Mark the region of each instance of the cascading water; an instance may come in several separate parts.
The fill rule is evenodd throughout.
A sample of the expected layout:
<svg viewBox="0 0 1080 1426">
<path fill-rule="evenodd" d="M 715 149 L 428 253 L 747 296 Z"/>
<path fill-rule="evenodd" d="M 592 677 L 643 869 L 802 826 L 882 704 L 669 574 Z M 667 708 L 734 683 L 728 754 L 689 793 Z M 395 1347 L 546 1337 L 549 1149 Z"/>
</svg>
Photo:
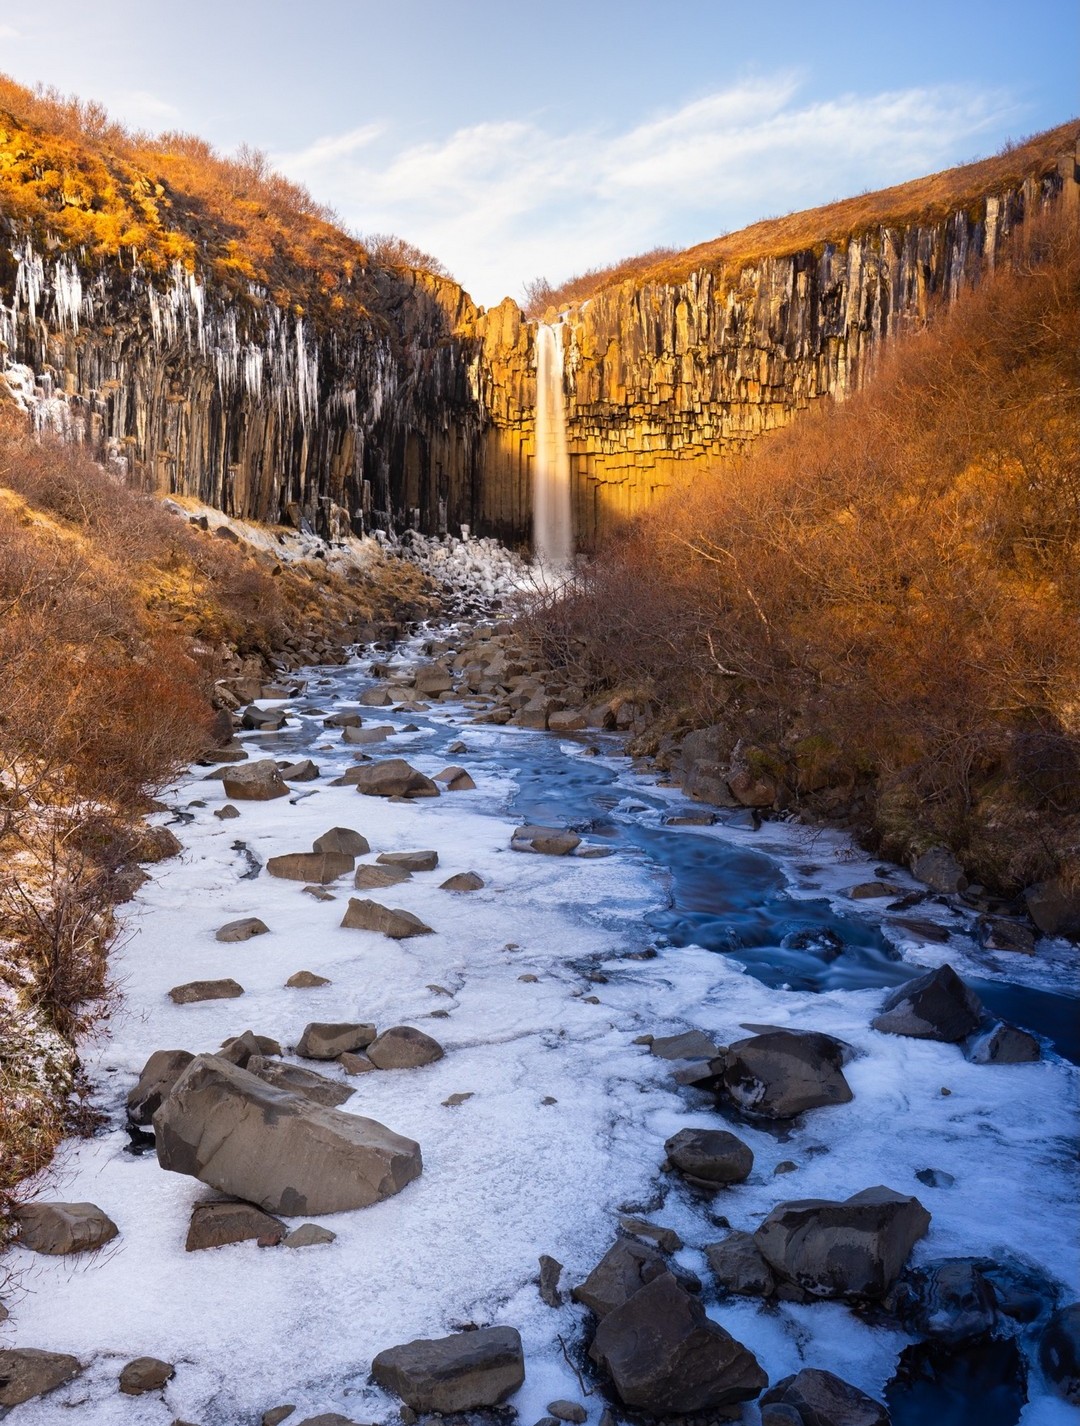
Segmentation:
<svg viewBox="0 0 1080 1426">
<path fill-rule="evenodd" d="M 536 443 L 533 489 L 533 540 L 535 557 L 540 567 L 551 570 L 568 568 L 573 556 L 570 479 L 563 378 L 564 369 L 562 335 L 558 327 L 541 322 L 536 335 L 537 370 Z"/>
</svg>

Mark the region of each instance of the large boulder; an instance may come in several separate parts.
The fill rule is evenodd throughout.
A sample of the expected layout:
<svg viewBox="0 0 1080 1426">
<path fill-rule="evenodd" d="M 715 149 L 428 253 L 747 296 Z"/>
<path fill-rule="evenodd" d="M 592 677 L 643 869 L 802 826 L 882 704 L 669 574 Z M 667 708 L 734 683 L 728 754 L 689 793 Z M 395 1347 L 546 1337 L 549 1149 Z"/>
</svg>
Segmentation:
<svg viewBox="0 0 1080 1426">
<path fill-rule="evenodd" d="M 915 878 L 929 886 L 932 891 L 941 894 L 959 893 L 967 888 L 968 882 L 962 866 L 948 848 L 938 845 L 912 860 L 912 872 Z"/>
<path fill-rule="evenodd" d="M 295 1215 L 328 1213 L 367 1206 L 397 1193 L 422 1172 L 420 1146 L 372 1120 L 317 1105 L 306 1096 L 269 1085 L 255 1075 L 213 1056 L 198 1056 L 184 1072 L 153 1118 L 158 1160 L 163 1168 L 192 1176 L 217 1189 L 257 1204 L 268 1211 Z"/>
<path fill-rule="evenodd" d="M 244 709 L 241 720 L 244 728 L 248 730 L 267 732 L 273 732 L 280 731 L 285 725 L 287 720 L 285 710 L 280 708 L 270 709 L 265 709 L 253 704 Z"/>
<path fill-rule="evenodd" d="M 728 785 L 732 746 L 729 733 L 720 724 L 690 732 L 682 742 L 679 752 L 678 775 L 684 792 L 695 801 L 730 807 L 738 805 Z"/>
<path fill-rule="evenodd" d="M 764 1393 L 760 1402 L 762 1426 L 889 1426 L 889 1414 L 882 1405 L 858 1389 L 831 1373 L 823 1370 L 808 1368 L 781 1380 Z"/>
<path fill-rule="evenodd" d="M 357 768 L 353 779 L 359 793 L 370 796 L 399 797 L 410 799 L 439 796 L 439 790 L 434 781 L 414 768 L 405 759 L 395 758 L 377 762 Z"/>
<path fill-rule="evenodd" d="M 574 851 L 581 843 L 581 838 L 572 832 L 562 829 L 529 824 L 520 826 L 513 831 L 511 842 L 511 849 L 520 852 L 557 856 L 565 856 Z"/>
<path fill-rule="evenodd" d="M 379 864 L 405 870 L 410 873 L 434 870 L 438 865 L 439 859 L 437 850 L 427 850 L 389 852 L 380 854 L 376 859 Z"/>
<path fill-rule="evenodd" d="M 706 1258 L 719 1288 L 723 1292 L 749 1296 L 770 1297 L 775 1292 L 776 1281 L 771 1269 L 761 1254 L 751 1233 L 732 1231 L 724 1240 L 705 1246 Z"/>
<path fill-rule="evenodd" d="M 354 888 L 362 890 L 382 889 L 411 880 L 411 872 L 400 866 L 377 865 L 366 863 L 357 867 L 354 879 Z"/>
<path fill-rule="evenodd" d="M 192 1210 L 185 1245 L 186 1252 L 199 1251 L 245 1241 L 259 1241 L 268 1246 L 281 1242 L 288 1230 L 282 1221 L 247 1202 L 239 1201 L 198 1203 Z"/>
<path fill-rule="evenodd" d="M 389 1028 L 367 1045 L 367 1056 L 377 1068 L 383 1070 L 418 1067 L 432 1063 L 442 1058 L 445 1052 L 437 1041 L 420 1030 L 410 1026 L 402 1025 Z"/>
<path fill-rule="evenodd" d="M 320 775 L 320 768 L 310 759 L 305 758 L 293 763 L 285 763 L 279 768 L 283 779 L 288 782 L 309 782 L 317 780 Z"/>
<path fill-rule="evenodd" d="M 699 1301 L 682 1289 L 671 1275 L 664 1272 L 603 1318 L 598 1326 L 589 1355 L 607 1370 L 624 1405 L 659 1416 L 723 1410 L 756 1397 L 769 1380 L 751 1353 L 708 1316 Z"/>
<path fill-rule="evenodd" d="M 969 1041 L 966 1049 L 967 1057 L 975 1064 L 1014 1064 L 1035 1062 L 1041 1059 L 1041 1048 L 1034 1036 L 1006 1022 L 997 1021 Z"/>
<path fill-rule="evenodd" d="M 377 1384 L 399 1396 L 415 1412 L 461 1413 L 494 1406 L 505 1400 L 525 1382 L 524 1351 L 517 1330 L 508 1327 L 491 1327 L 431 1340 L 421 1339 L 380 1352 L 372 1362 L 372 1376 Z"/>
<path fill-rule="evenodd" d="M 650 1054 L 664 1059 L 677 1060 L 712 1059 L 721 1053 L 720 1049 L 708 1035 L 696 1029 L 669 1036 L 653 1037 L 649 1043 Z"/>
<path fill-rule="evenodd" d="M 475 781 L 466 769 L 456 765 L 450 765 L 435 775 L 435 781 L 443 783 L 447 791 L 454 791 L 475 790 L 476 786 Z"/>
<path fill-rule="evenodd" d="M 374 1024 L 364 1023 L 339 1023 L 311 1022 L 305 1028 L 296 1049 L 296 1054 L 303 1058 L 326 1061 L 335 1060 L 343 1053 L 364 1049 L 375 1039 L 377 1031 Z"/>
<path fill-rule="evenodd" d="M 252 1056 L 245 1067 L 267 1083 L 279 1088 L 306 1095 L 315 1102 L 328 1107 L 337 1107 L 349 1099 L 354 1092 L 352 1088 L 317 1072 L 286 1062 L 261 1056 Z"/>
<path fill-rule="evenodd" d="M 594 1312 L 598 1319 L 602 1319 L 637 1293 L 645 1285 L 670 1270 L 664 1258 L 656 1248 L 630 1238 L 619 1238 L 584 1281 L 572 1290 L 571 1296 Z"/>
<path fill-rule="evenodd" d="M 679 1131 L 664 1144 L 669 1161 L 682 1177 L 695 1186 L 714 1191 L 721 1187 L 745 1181 L 752 1169 L 754 1160 L 751 1149 L 735 1135 L 727 1131 L 687 1128 Z"/>
<path fill-rule="evenodd" d="M 482 878 L 473 870 L 453 875 L 440 884 L 440 889 L 455 892 L 469 892 L 482 889 L 485 884 Z"/>
<path fill-rule="evenodd" d="M 152 1117 L 183 1071 L 195 1057 L 191 1052 L 184 1050 L 160 1050 L 153 1052 L 142 1069 L 138 1082 L 129 1092 L 127 1098 L 127 1117 L 133 1124 L 144 1126 L 151 1124 Z"/>
<path fill-rule="evenodd" d="M 1073 1303 L 1055 1312 L 1044 1329 L 1039 1346 L 1039 1359 L 1043 1372 L 1057 1394 L 1073 1405 L 1080 1406 L 1080 1303 Z"/>
<path fill-rule="evenodd" d="M 389 908 L 368 899 L 351 898 L 341 924 L 343 928 L 377 931 L 392 939 L 401 940 L 420 935 L 432 934 L 432 929 L 411 912 L 398 908 Z"/>
<path fill-rule="evenodd" d="M 280 775 L 276 762 L 271 759 L 261 759 L 242 766 L 229 766 L 222 777 L 224 795 L 230 800 L 268 800 L 289 795 L 289 788 Z"/>
<path fill-rule="evenodd" d="M 978 1260 L 959 1258 L 929 1263 L 908 1270 L 890 1291 L 887 1305 L 912 1333 L 950 1343 L 958 1343 L 991 1333 L 997 1324 L 997 1303 L 993 1283 L 982 1273 Z"/>
<path fill-rule="evenodd" d="M 1028 887 L 1024 894 L 1028 912 L 1039 931 L 1045 935 L 1080 938 L 1080 889 L 1069 886 L 1060 879 L 1053 879 Z"/>
<path fill-rule="evenodd" d="M 744 1114 L 770 1119 L 790 1118 L 811 1109 L 850 1102 L 854 1097 L 841 1069 L 851 1052 L 849 1046 L 827 1034 L 776 1029 L 733 1043 L 711 1063 L 719 1092 Z"/>
<path fill-rule="evenodd" d="M 874 1028 L 885 1033 L 952 1043 L 958 1042 L 974 1032 L 979 1026 L 984 1013 L 980 998 L 963 982 L 950 965 L 945 964 L 900 985 L 887 996 L 878 1015 L 871 1022 Z"/>
<path fill-rule="evenodd" d="M 271 857 L 265 865 L 269 874 L 279 878 L 295 880 L 312 884 L 326 884 L 354 871 L 354 857 L 343 853 L 301 852 Z"/>
<path fill-rule="evenodd" d="M 342 855 L 355 858 L 369 853 L 370 849 L 368 839 L 358 832 L 349 828 L 335 827 L 313 840 L 313 851 L 317 853 Z"/>
<path fill-rule="evenodd" d="M 926 1234 L 932 1217 L 917 1199 L 880 1186 L 864 1190 L 842 1201 L 814 1199 L 780 1203 L 754 1232 L 755 1243 L 777 1278 L 808 1298 L 837 1298 L 854 1301 L 882 1299 L 903 1268 L 915 1242 Z"/>
<path fill-rule="evenodd" d="M 395 728 L 391 725 L 381 725 L 367 728 L 346 728 L 343 733 L 342 742 L 347 745 L 360 746 L 370 745 L 384 742 L 396 732 Z"/>
<path fill-rule="evenodd" d="M 83 1368 L 78 1359 L 71 1355 L 51 1352 L 33 1348 L 0 1348 L 0 1409 L 6 1410 L 54 1390 L 80 1374 Z"/>
<path fill-rule="evenodd" d="M 91 1203 L 31 1202 L 15 1208 L 21 1245 L 35 1252 L 48 1255 L 69 1255 L 95 1250 L 116 1237 L 119 1231 L 116 1225 L 101 1208 Z"/>
</svg>

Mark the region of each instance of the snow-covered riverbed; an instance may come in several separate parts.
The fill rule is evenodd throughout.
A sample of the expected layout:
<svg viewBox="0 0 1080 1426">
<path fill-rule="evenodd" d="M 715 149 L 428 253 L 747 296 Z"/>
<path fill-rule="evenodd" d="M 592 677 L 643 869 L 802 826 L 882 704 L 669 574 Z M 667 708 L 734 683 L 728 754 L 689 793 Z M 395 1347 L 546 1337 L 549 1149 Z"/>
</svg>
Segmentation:
<svg viewBox="0 0 1080 1426">
<path fill-rule="evenodd" d="M 370 680 L 357 664 L 313 676 L 284 733 L 244 735 L 253 756 L 312 756 L 323 775 L 276 802 L 241 802 L 239 819 L 219 821 L 223 787 L 196 768 L 169 795 L 184 853 L 159 867 L 133 904 L 113 966 L 124 997 L 104 1039 L 85 1053 L 111 1128 L 93 1140 L 65 1144 L 39 1195 L 100 1204 L 121 1232 L 101 1254 L 50 1260 L 16 1248 L 7 1260 L 23 1284 L 0 1343 L 76 1353 L 89 1368 L 72 1384 L 15 1412 L 29 1426 L 69 1419 L 118 1426 L 235 1426 L 282 1402 L 297 1403 L 296 1419 L 334 1410 L 360 1422 L 396 1419 L 397 1403 L 366 1383 L 372 1357 L 385 1347 L 474 1323 L 518 1326 L 524 1340 L 528 1379 L 512 1403 L 529 1426 L 555 1397 L 583 1398 L 563 1351 L 581 1338 L 582 1309 L 543 1305 L 535 1281 L 542 1252 L 565 1263 L 564 1287 L 580 1281 L 615 1239 L 619 1210 L 638 1209 L 683 1235 L 679 1264 L 701 1276 L 708 1312 L 755 1352 L 772 1381 L 805 1365 L 827 1368 L 880 1398 L 908 1336 L 830 1303 L 804 1306 L 715 1297 L 701 1246 L 724 1236 L 716 1216 L 750 1229 L 783 1198 L 843 1197 L 879 1182 L 920 1197 L 934 1219 L 914 1258 L 1012 1254 L 1036 1265 L 1078 1296 L 1073 1159 L 1076 1070 L 1051 1053 L 1038 1065 L 974 1066 L 953 1046 L 885 1036 L 869 1028 L 895 964 L 874 977 L 874 931 L 824 988 L 789 990 L 743 971 L 738 959 L 672 934 L 671 878 L 648 840 L 680 798 L 644 783 L 616 756 L 585 757 L 584 741 L 470 724 L 468 709 L 437 703 L 427 715 L 363 709 L 366 721 L 406 727 L 373 753 L 404 756 L 429 775 L 456 761 L 471 770 L 477 790 L 393 804 L 330 784 L 355 756 L 322 716 L 353 701 Z M 159 1047 L 209 1051 L 246 1028 L 293 1047 L 309 1020 L 415 1024 L 445 1045 L 446 1058 L 419 1070 L 370 1073 L 348 1082 L 336 1066 L 318 1066 L 356 1088 L 346 1106 L 421 1142 L 422 1178 L 379 1206 L 323 1220 L 338 1236 L 331 1245 L 294 1250 L 244 1244 L 185 1254 L 189 1212 L 208 1190 L 128 1151 L 123 1101 L 148 1055 Z M 861 1052 L 847 1070 L 854 1102 L 809 1113 L 786 1137 L 746 1125 L 738 1129 L 756 1156 L 750 1180 L 706 1202 L 659 1172 L 666 1139 L 681 1127 L 721 1124 L 707 1097 L 674 1085 L 672 1067 L 633 1040 L 698 1027 L 725 1044 L 758 1023 L 828 1030 Z M 378 852 L 436 848 L 440 867 L 374 897 L 418 914 L 436 934 L 402 942 L 339 927 L 352 878 L 330 887 L 337 900 L 316 902 L 295 882 L 248 875 L 250 859 L 303 850 L 332 826 L 356 827 Z M 839 838 L 791 828 L 752 830 L 666 827 L 689 845 L 769 849 L 759 886 L 752 860 L 731 862 L 741 912 L 780 895 L 793 910 L 873 874 Z M 554 819 L 594 824 L 584 841 L 613 851 L 601 859 L 517 855 L 508 844 L 520 821 Z M 117 1395 L 120 1366 L 143 1354 L 177 1364 L 163 1398 Z M 228 976 L 244 985 L 244 997 L 176 1007 L 166 994 L 177 983 Z M 1024 1426 L 1076 1419 L 1032 1374 Z M 213 933 L 227 920 L 257 914 L 271 932 L 241 944 L 218 944 Z M 475 870 L 486 887 L 468 895 L 438 889 L 448 875 Z M 331 980 L 318 989 L 285 989 L 286 978 L 305 968 Z M 1057 962 L 1018 969 L 1045 988 L 1064 973 Z M 1008 968 L 967 965 L 949 948 L 956 968 L 1008 980 Z M 909 948 L 926 965 L 946 958 L 941 946 Z M 955 1182 L 930 1188 L 915 1175 L 931 1168 Z M 594 1426 L 604 1404 L 596 1393 L 585 1399 Z"/>
</svg>

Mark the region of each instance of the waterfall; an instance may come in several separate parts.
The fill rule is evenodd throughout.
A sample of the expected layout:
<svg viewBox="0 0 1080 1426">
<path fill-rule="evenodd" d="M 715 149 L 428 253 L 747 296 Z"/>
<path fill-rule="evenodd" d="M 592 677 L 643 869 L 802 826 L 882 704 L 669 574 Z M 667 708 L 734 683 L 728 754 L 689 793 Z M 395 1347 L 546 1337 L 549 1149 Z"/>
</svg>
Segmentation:
<svg viewBox="0 0 1080 1426">
<path fill-rule="evenodd" d="M 534 557 L 542 567 L 555 570 L 569 568 L 573 555 L 570 479 L 563 378 L 563 348 L 561 331 L 553 325 L 540 323 L 536 335 L 537 368 L 536 443 L 533 488 Z"/>
</svg>

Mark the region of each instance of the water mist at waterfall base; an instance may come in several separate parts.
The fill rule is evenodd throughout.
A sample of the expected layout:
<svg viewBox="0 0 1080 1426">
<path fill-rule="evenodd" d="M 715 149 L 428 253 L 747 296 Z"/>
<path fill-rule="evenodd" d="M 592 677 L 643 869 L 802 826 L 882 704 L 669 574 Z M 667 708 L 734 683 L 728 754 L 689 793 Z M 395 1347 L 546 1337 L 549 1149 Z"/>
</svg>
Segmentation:
<svg viewBox="0 0 1080 1426">
<path fill-rule="evenodd" d="M 536 448 L 533 490 L 533 533 L 534 557 L 541 570 L 555 575 L 569 569 L 573 556 L 573 543 L 564 386 L 564 363 L 561 327 L 543 323 L 538 326 L 536 337 L 537 383 L 536 416 Z"/>
</svg>

